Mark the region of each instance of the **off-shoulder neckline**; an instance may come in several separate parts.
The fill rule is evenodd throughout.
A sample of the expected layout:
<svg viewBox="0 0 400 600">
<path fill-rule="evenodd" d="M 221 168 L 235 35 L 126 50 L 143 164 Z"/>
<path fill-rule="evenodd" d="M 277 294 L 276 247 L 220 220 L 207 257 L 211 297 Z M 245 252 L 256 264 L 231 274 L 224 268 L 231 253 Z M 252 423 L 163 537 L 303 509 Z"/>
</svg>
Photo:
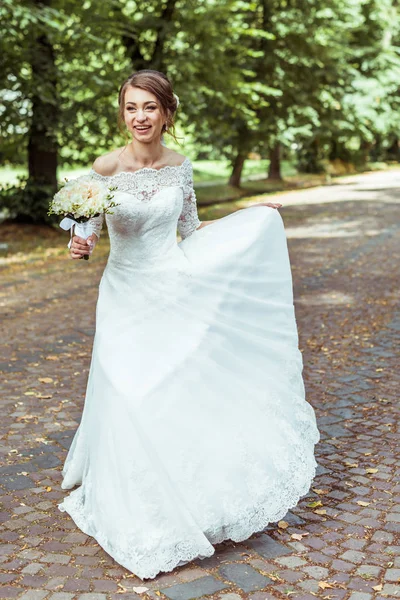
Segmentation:
<svg viewBox="0 0 400 600">
<path fill-rule="evenodd" d="M 140 172 L 146 171 L 155 172 L 160 172 L 164 170 L 174 169 L 178 169 L 184 166 L 186 162 L 190 162 L 190 159 L 186 156 L 182 163 L 178 165 L 168 165 L 158 168 L 147 167 L 143 167 L 134 171 L 121 171 L 112 175 L 102 175 L 96 171 L 92 167 L 91 172 L 95 174 L 96 176 L 104 178 L 112 178 L 117 177 L 120 175 L 134 175 Z"/>
</svg>

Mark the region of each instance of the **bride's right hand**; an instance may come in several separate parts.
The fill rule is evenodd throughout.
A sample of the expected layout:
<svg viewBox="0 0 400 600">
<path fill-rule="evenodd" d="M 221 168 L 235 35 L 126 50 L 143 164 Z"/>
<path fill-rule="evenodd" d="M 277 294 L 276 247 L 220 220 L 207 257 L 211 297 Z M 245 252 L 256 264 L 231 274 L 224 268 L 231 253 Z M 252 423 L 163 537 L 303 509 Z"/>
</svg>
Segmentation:
<svg viewBox="0 0 400 600">
<path fill-rule="evenodd" d="M 73 259 L 82 259 L 86 255 L 91 254 L 94 248 L 97 238 L 96 234 L 92 234 L 86 239 L 83 238 L 77 235 L 74 235 L 71 242 L 70 251 L 70 257 Z"/>
</svg>

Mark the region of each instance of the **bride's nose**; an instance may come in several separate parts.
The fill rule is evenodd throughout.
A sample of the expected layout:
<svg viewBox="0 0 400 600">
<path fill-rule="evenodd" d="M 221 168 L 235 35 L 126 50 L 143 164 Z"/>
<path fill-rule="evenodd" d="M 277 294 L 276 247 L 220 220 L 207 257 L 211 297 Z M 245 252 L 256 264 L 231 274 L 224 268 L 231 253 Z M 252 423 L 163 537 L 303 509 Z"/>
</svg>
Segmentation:
<svg viewBox="0 0 400 600">
<path fill-rule="evenodd" d="M 138 109 L 136 115 L 136 120 L 141 122 L 145 121 L 146 117 L 146 116 L 143 109 Z"/>
</svg>

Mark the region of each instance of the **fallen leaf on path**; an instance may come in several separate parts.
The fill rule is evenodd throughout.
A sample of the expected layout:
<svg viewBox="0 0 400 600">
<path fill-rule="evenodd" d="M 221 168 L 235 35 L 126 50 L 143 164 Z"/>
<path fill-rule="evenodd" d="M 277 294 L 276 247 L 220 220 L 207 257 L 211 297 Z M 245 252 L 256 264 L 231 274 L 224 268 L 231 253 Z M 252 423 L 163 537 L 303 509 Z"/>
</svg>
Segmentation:
<svg viewBox="0 0 400 600">
<path fill-rule="evenodd" d="M 369 474 L 373 474 L 378 472 L 378 469 L 376 468 L 368 468 L 364 471 Z"/>
<path fill-rule="evenodd" d="M 278 522 L 278 527 L 282 529 L 286 529 L 289 525 L 286 521 L 282 520 Z"/>
<path fill-rule="evenodd" d="M 313 488 L 313 490 L 316 494 L 321 495 L 327 494 L 330 491 L 328 490 L 321 489 L 315 488 Z"/>
<path fill-rule="evenodd" d="M 321 515 L 326 515 L 327 513 L 328 512 L 324 509 L 317 509 L 313 512 L 316 514 Z"/>
<path fill-rule="evenodd" d="M 140 594 L 145 592 L 149 590 L 149 588 L 145 587 L 133 587 L 132 590 L 137 593 Z"/>
<path fill-rule="evenodd" d="M 372 589 L 375 591 L 381 591 L 383 588 L 383 584 L 379 584 L 375 586 L 372 586 Z"/>
<path fill-rule="evenodd" d="M 38 378 L 38 381 L 42 383 L 52 383 L 53 381 L 53 379 L 49 377 L 42 377 Z"/>
<path fill-rule="evenodd" d="M 283 580 L 280 576 L 274 573 L 271 573 L 260 570 L 260 573 L 265 576 L 274 581 L 282 582 Z"/>
<path fill-rule="evenodd" d="M 369 506 L 370 504 L 369 502 L 361 501 L 357 501 L 357 504 L 364 507 Z"/>
<path fill-rule="evenodd" d="M 16 421 L 18 421 L 18 422 L 22 420 L 29 420 L 34 419 L 39 417 L 35 415 L 33 415 L 27 414 L 29 415 L 25 415 L 17 417 L 16 416 Z"/>
<path fill-rule="evenodd" d="M 117 584 L 120 589 L 115 593 L 118 594 L 122 594 L 128 592 L 127 588 L 126 588 L 119 583 L 117 583 Z"/>
<path fill-rule="evenodd" d="M 312 502 L 306 505 L 308 506 L 306 507 L 315 508 L 319 506 L 323 506 L 323 503 L 320 501 L 314 501 Z"/>
<path fill-rule="evenodd" d="M 307 533 L 297 534 L 296 533 L 291 535 L 291 539 L 298 540 L 296 541 L 301 541 L 303 537 L 309 535 L 308 531 Z"/>
<path fill-rule="evenodd" d="M 335 586 L 331 584 L 328 582 L 324 581 L 320 581 L 318 584 L 318 586 L 322 589 L 334 588 Z"/>
<path fill-rule="evenodd" d="M 345 462 L 345 465 L 349 467 L 350 468 L 356 468 L 358 467 L 358 463 Z"/>
</svg>

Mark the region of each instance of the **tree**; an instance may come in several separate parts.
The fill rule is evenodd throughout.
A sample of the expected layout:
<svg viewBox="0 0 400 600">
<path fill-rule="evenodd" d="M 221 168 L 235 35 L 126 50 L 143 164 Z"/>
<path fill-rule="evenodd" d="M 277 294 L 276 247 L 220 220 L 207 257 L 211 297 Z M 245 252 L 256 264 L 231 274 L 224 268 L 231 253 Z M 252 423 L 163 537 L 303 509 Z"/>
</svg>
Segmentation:
<svg viewBox="0 0 400 600">
<path fill-rule="evenodd" d="M 302 167 L 306 170 L 313 168 L 325 158 L 365 164 L 373 150 L 377 159 L 384 157 L 384 147 L 392 144 L 399 128 L 399 102 L 398 97 L 400 68 L 399 55 L 399 11 L 396 0 L 367 0 L 358 3 L 358 12 L 351 14 L 347 31 L 347 45 L 341 51 L 341 75 L 337 85 L 326 86 L 321 93 L 320 126 L 314 129 L 313 135 L 308 144 L 303 143 L 301 155 Z"/>
<path fill-rule="evenodd" d="M 371 155 L 376 159 L 399 155 L 399 9 L 396 0 L 212 0 L 106 0 L 96 4 L 91 0 L 79 3 L 74 0 L 4 0 L 0 9 L 4 33 L 0 43 L 0 85 L 3 144 L 0 152 L 4 162 L 26 162 L 30 175 L 18 190 L 8 190 L 1 195 L 22 219 L 47 220 L 47 205 L 56 185 L 58 164 L 89 164 L 98 154 L 126 141 L 116 127 L 118 86 L 132 72 L 146 67 L 166 72 L 181 100 L 180 122 L 199 157 L 225 158 L 233 165 L 229 183 L 239 187 L 245 161 L 251 151 L 269 158 L 268 178 L 281 179 L 280 156 L 295 145 L 303 170 L 319 170 L 327 157 L 358 161 Z"/>
<path fill-rule="evenodd" d="M 200 105 L 200 111 L 204 116 L 204 126 L 197 128 L 195 133 L 201 144 L 208 137 L 214 148 L 232 162 L 231 184 L 239 185 L 244 162 L 249 152 L 256 150 L 263 156 L 270 158 L 269 178 L 280 178 L 280 150 L 282 146 L 289 147 L 300 139 L 309 139 L 320 122 L 319 114 L 322 110 L 322 96 L 325 89 L 335 87 L 340 88 L 342 75 L 341 59 L 345 52 L 349 29 L 357 18 L 360 0 L 351 0 L 344 5 L 341 0 L 330 2 L 327 9 L 325 0 L 251 0 L 224 2 L 219 7 L 225 15 L 216 45 L 220 55 L 218 66 L 225 76 L 216 82 L 204 108 Z"/>
<path fill-rule="evenodd" d="M 49 201 L 57 187 L 57 168 L 60 150 L 63 160 L 82 160 L 88 151 L 88 138 L 95 142 L 103 136 L 104 114 L 99 117 L 93 106 L 101 107 L 104 91 L 109 86 L 109 73 L 113 64 L 107 69 L 103 68 L 103 78 L 98 77 L 99 56 L 103 47 L 98 29 L 92 36 L 89 25 L 95 30 L 98 21 L 93 18 L 93 12 L 84 7 L 74 13 L 71 9 L 75 2 L 59 0 L 32 0 L 28 2 L 18 1 L 12 4 L 6 0 L 1 19 L 7 24 L 2 42 L 2 77 L 0 82 L 3 105 L 3 128 L 6 134 L 6 142 L 3 147 L 3 158 L 10 161 L 25 159 L 28 166 L 28 178 L 16 189 L 10 189 L 3 194 L 3 199 L 20 220 L 41 222 L 48 221 L 47 212 Z M 105 104 L 106 118 L 110 119 L 113 111 Z M 89 104 L 92 111 L 91 118 L 86 118 Z M 118 60 L 117 51 L 113 58 Z"/>
<path fill-rule="evenodd" d="M 28 181 L 24 192 L 32 200 L 35 205 L 47 205 L 49 196 L 53 195 L 57 189 L 57 176 L 58 150 L 57 133 L 59 117 L 59 103 L 57 81 L 57 70 L 55 60 L 55 51 L 50 36 L 43 25 L 42 17 L 35 22 L 31 24 L 27 46 L 29 63 L 31 71 L 31 88 L 30 97 L 32 113 L 28 139 Z M 40 9 L 51 6 L 51 0 L 33 0 L 35 8 Z"/>
</svg>

